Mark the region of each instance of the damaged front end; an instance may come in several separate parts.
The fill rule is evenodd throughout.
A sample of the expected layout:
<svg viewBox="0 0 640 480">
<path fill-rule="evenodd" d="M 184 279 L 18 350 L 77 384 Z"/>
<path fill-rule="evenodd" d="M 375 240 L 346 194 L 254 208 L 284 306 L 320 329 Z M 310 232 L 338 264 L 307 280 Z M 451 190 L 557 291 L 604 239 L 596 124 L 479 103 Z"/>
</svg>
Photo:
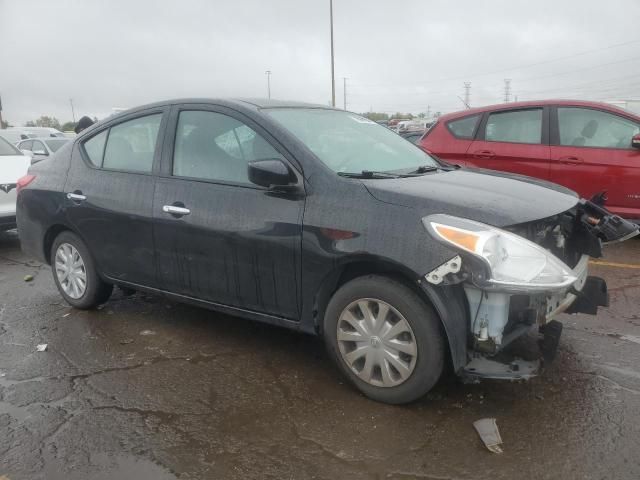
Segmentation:
<svg viewBox="0 0 640 480">
<path fill-rule="evenodd" d="M 601 258 L 603 244 L 625 240 L 638 234 L 638 226 L 624 220 L 589 201 L 581 200 L 573 209 L 551 217 L 501 229 L 449 215 L 431 215 L 423 219 L 423 224 L 432 236 L 441 242 L 455 248 L 460 253 L 425 275 L 425 280 L 434 286 L 461 285 L 466 297 L 468 309 L 467 349 L 468 362 L 462 373 L 465 377 L 478 378 L 525 379 L 537 374 L 542 363 L 554 357 L 563 325 L 553 319 L 562 312 L 596 314 L 599 306 L 609 306 L 606 282 L 601 278 L 587 275 L 589 257 Z M 515 340 L 537 328 L 540 333 L 539 354 L 536 358 L 525 360 L 506 354 L 505 348 Z"/>
</svg>

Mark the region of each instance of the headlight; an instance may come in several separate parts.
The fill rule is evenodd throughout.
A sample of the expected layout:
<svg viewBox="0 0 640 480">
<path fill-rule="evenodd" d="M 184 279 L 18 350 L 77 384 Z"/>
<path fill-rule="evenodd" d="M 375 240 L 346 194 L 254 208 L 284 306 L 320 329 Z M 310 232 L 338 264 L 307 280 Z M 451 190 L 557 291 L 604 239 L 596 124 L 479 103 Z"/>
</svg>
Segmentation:
<svg viewBox="0 0 640 480">
<path fill-rule="evenodd" d="M 531 290 L 542 290 L 563 288 L 574 283 L 577 279 L 573 270 L 552 254 L 529 240 L 501 229 L 470 220 L 446 215 L 435 215 L 423 218 L 423 223 L 427 229 L 435 238 L 457 249 L 470 254 L 482 260 L 488 267 L 490 274 L 486 281 L 492 285 Z"/>
</svg>

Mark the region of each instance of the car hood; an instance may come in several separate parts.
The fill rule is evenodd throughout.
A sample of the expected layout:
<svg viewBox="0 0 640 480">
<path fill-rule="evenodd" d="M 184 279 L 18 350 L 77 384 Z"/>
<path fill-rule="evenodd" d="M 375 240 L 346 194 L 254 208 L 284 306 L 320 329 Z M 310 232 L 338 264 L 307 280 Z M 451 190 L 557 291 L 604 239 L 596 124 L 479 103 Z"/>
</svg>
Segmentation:
<svg viewBox="0 0 640 480">
<path fill-rule="evenodd" d="M 30 164 L 30 157 L 23 155 L 2 155 L 0 158 L 0 185 L 7 184 L 16 184 L 17 180 L 26 174 Z"/>
<path fill-rule="evenodd" d="M 362 180 L 372 196 L 382 202 L 418 209 L 422 215 L 441 213 L 471 219 L 499 227 L 514 225 L 552 216 L 570 209 L 578 203 L 578 196 L 572 191 L 558 185 L 524 176 L 479 169 L 462 169 L 413 177 L 390 179 Z"/>
</svg>

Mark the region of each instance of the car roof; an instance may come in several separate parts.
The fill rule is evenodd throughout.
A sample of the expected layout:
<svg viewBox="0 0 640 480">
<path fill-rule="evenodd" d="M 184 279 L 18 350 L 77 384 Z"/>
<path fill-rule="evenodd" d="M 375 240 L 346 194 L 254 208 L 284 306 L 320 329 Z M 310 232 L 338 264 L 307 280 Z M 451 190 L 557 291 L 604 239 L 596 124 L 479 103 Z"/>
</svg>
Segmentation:
<svg viewBox="0 0 640 480">
<path fill-rule="evenodd" d="M 50 136 L 43 136 L 41 137 L 34 137 L 26 139 L 22 139 L 20 142 L 30 140 L 28 141 L 38 140 L 42 141 L 59 140 L 72 140 L 72 138 L 66 137 L 62 137 L 58 136 L 54 137 Z"/>
<path fill-rule="evenodd" d="M 640 117 L 632 112 L 608 103 L 580 100 L 558 99 L 503 103 L 473 108 L 446 114 L 440 117 L 440 121 L 446 121 L 457 118 L 464 117 L 475 114 L 498 110 L 523 108 L 541 106 L 554 105 L 565 106 L 596 107 L 625 115 L 640 120 Z"/>
<path fill-rule="evenodd" d="M 115 116 L 132 113 L 141 110 L 145 110 L 151 108 L 177 104 L 211 104 L 227 106 L 235 106 L 258 109 L 265 108 L 311 108 L 334 109 L 333 107 L 317 104 L 293 101 L 257 98 L 178 98 L 146 104 L 119 112 Z"/>
</svg>

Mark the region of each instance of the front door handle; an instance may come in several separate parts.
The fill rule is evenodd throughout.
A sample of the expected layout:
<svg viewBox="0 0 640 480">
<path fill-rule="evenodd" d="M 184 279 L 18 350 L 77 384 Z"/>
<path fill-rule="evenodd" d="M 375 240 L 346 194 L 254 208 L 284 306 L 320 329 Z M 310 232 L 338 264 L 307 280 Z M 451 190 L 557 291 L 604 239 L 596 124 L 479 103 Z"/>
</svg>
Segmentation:
<svg viewBox="0 0 640 480">
<path fill-rule="evenodd" d="M 579 165 L 584 163 L 583 159 L 573 156 L 567 156 L 559 158 L 559 162 L 563 164 L 572 165 Z"/>
<path fill-rule="evenodd" d="M 171 205 L 164 205 L 162 208 L 163 212 L 179 217 L 180 216 L 189 215 L 191 211 L 187 208 L 179 206 Z"/>
<path fill-rule="evenodd" d="M 495 152 L 488 150 L 478 150 L 473 153 L 473 156 L 476 158 L 489 159 L 495 157 Z"/>
<path fill-rule="evenodd" d="M 67 198 L 75 202 L 80 202 L 85 201 L 87 197 L 84 195 L 80 193 L 70 192 L 71 193 L 67 193 Z"/>
</svg>

